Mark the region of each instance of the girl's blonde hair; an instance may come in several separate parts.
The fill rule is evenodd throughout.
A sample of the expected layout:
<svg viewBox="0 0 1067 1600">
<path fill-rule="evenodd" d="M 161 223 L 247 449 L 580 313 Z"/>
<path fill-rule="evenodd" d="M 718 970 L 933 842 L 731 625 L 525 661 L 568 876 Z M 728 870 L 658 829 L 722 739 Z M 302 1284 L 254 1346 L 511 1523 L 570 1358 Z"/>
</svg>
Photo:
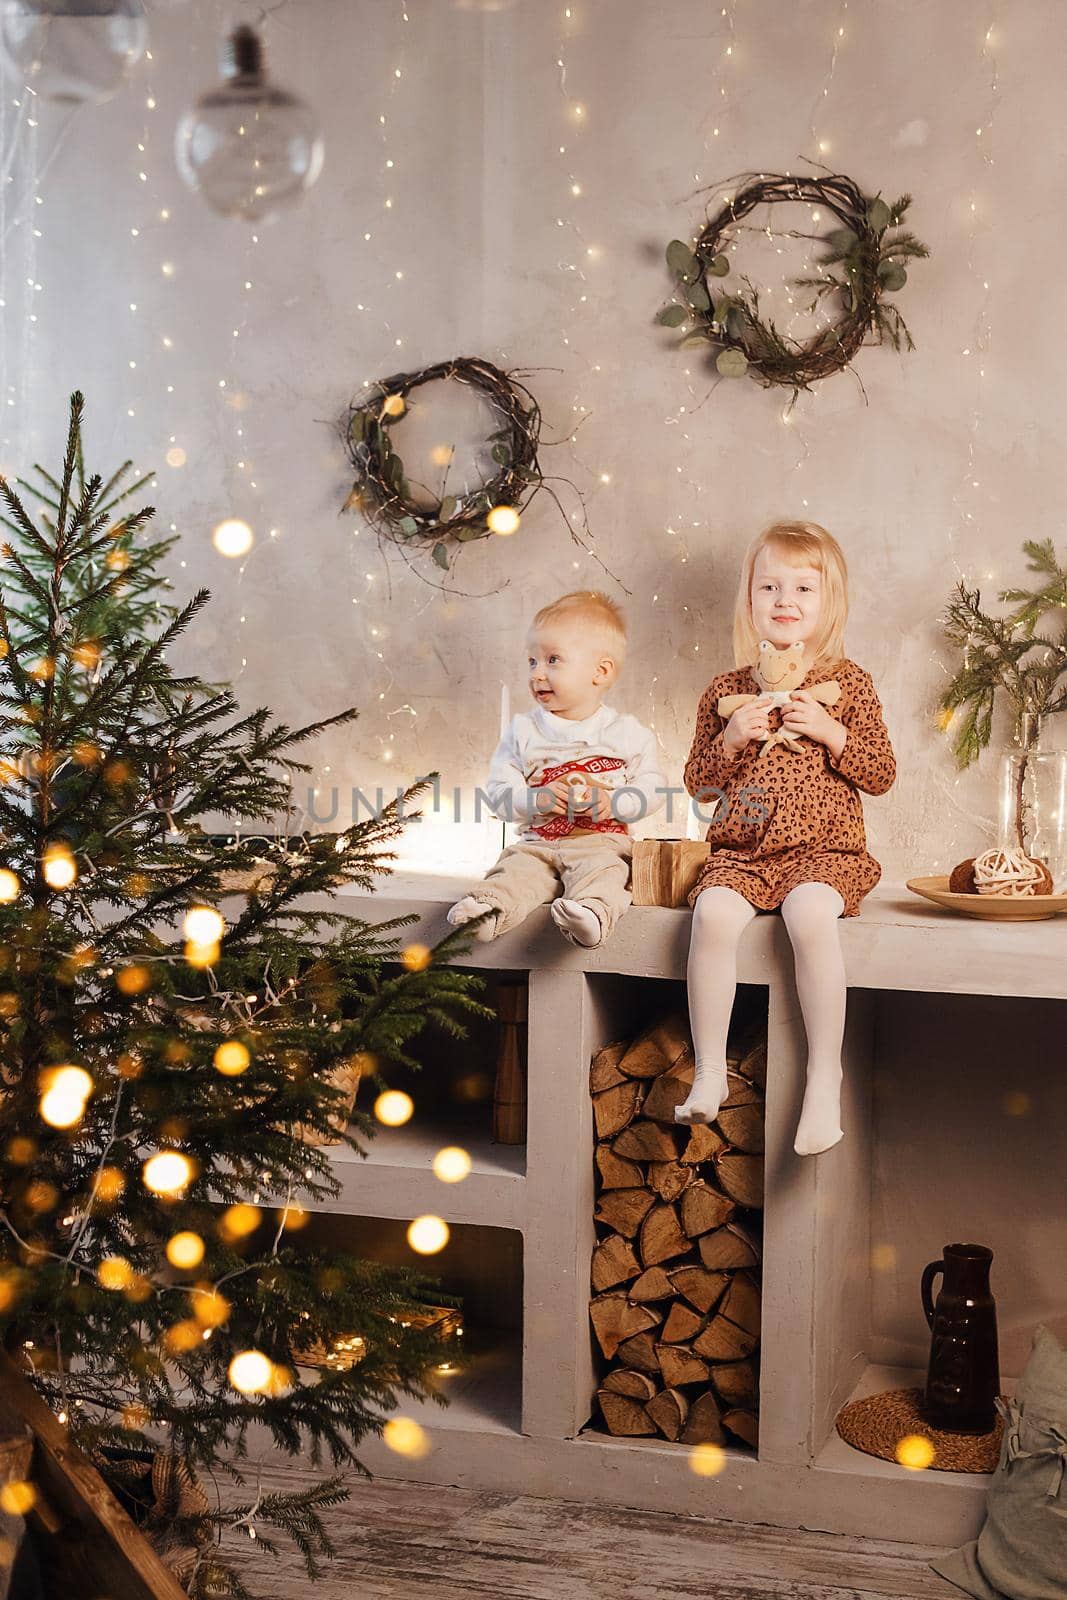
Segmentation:
<svg viewBox="0 0 1067 1600">
<path fill-rule="evenodd" d="M 809 645 L 811 666 L 826 666 L 844 657 L 844 630 L 848 612 L 848 574 L 843 552 L 834 537 L 820 525 L 805 521 L 779 521 L 772 524 L 753 540 L 745 554 L 734 611 L 733 644 L 736 667 L 752 666 L 758 658 L 759 638 L 752 619 L 751 588 L 756 561 L 761 551 L 768 547 L 779 553 L 789 565 L 810 566 L 821 575 L 822 599 L 819 625 Z"/>
<path fill-rule="evenodd" d="M 568 623 L 576 621 L 586 624 L 602 642 L 614 661 L 616 674 L 620 671 L 626 654 L 627 636 L 625 616 L 618 604 L 602 591 L 582 590 L 563 595 L 538 611 L 531 625 L 531 632 L 553 622 Z"/>
</svg>

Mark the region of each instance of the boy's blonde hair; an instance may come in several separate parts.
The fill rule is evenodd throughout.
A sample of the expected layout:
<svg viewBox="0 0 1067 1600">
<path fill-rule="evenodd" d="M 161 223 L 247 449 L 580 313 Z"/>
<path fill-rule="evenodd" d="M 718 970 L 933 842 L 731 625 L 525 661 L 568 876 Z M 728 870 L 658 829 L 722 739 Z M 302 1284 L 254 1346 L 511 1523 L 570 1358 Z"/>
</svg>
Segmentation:
<svg viewBox="0 0 1067 1600">
<path fill-rule="evenodd" d="M 779 521 L 772 524 L 753 540 L 745 554 L 735 605 L 733 629 L 733 644 L 736 667 L 752 666 L 758 658 L 759 638 L 752 620 L 751 589 L 756 560 L 762 550 L 770 547 L 792 566 L 809 566 L 819 573 L 822 581 L 822 599 L 819 625 L 808 647 L 811 665 L 827 666 L 845 656 L 844 630 L 848 612 L 848 575 L 844 554 L 834 537 L 817 523 L 804 521 Z"/>
<path fill-rule="evenodd" d="M 627 641 L 626 622 L 621 607 L 607 595 L 600 591 L 580 590 L 563 595 L 539 610 L 531 623 L 531 632 L 550 623 L 582 622 L 591 628 L 603 642 L 606 650 L 614 662 L 616 677 L 625 659 Z"/>
</svg>

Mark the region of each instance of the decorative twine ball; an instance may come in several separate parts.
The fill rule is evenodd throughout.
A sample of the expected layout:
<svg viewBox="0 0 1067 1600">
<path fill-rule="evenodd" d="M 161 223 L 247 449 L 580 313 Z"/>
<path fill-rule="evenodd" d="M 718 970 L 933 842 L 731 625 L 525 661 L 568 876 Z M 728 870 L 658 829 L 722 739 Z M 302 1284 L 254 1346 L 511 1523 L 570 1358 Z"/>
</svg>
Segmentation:
<svg viewBox="0 0 1067 1600">
<path fill-rule="evenodd" d="M 950 892 L 1027 897 L 1052 894 L 1052 876 L 1045 864 L 1028 856 L 1021 849 L 1007 849 L 990 849 L 957 865 L 950 876 L 949 886 Z"/>
</svg>

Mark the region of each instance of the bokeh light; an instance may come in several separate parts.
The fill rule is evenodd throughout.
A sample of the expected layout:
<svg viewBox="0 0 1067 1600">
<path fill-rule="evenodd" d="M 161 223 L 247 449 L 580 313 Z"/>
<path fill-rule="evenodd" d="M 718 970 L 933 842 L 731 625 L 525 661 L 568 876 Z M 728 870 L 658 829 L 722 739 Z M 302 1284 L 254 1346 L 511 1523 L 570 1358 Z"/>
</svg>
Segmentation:
<svg viewBox="0 0 1067 1600">
<path fill-rule="evenodd" d="M 238 558 L 247 554 L 252 547 L 254 540 L 253 530 L 248 523 L 241 519 L 232 518 L 222 521 L 215 528 L 213 534 L 213 543 L 216 549 L 221 555 L 231 558 Z"/>
<path fill-rule="evenodd" d="M 910 1470 L 922 1470 L 928 1468 L 934 1460 L 935 1452 L 932 1442 L 923 1435 L 914 1434 L 903 1437 L 898 1441 L 895 1452 L 895 1457 L 899 1464 Z"/>
<path fill-rule="evenodd" d="M 17 875 L 9 869 L 4 868 L 0 870 L 0 903 L 10 903 L 17 899 L 21 891 L 21 883 Z"/>
<path fill-rule="evenodd" d="M 691 1448 L 688 1459 L 690 1470 L 697 1475 L 706 1477 L 717 1476 L 724 1470 L 726 1463 L 726 1452 L 721 1446 L 709 1442 L 695 1445 Z"/>
<path fill-rule="evenodd" d="M 175 1151 L 165 1151 L 157 1154 L 145 1162 L 142 1171 L 144 1185 L 153 1192 L 161 1196 L 176 1195 L 186 1188 L 193 1176 L 192 1164 L 184 1155 Z"/>
<path fill-rule="evenodd" d="M 397 1417 L 389 1420 L 384 1424 L 382 1437 L 386 1445 L 397 1454 L 413 1459 L 425 1457 L 430 1451 L 431 1447 L 429 1438 L 425 1431 L 414 1419 L 406 1417 Z"/>
<path fill-rule="evenodd" d="M 431 1214 L 427 1214 L 414 1219 L 407 1229 L 407 1239 L 411 1248 L 421 1254 L 433 1254 L 443 1249 L 448 1242 L 450 1235 L 449 1227 L 441 1217 Z"/>
<path fill-rule="evenodd" d="M 166 1247 L 167 1260 L 175 1267 L 186 1270 L 197 1267 L 202 1261 L 205 1253 L 204 1240 L 194 1231 L 182 1231 L 172 1236 Z"/>
<path fill-rule="evenodd" d="M 388 1090 L 381 1093 L 375 1100 L 373 1109 L 375 1117 L 386 1126 L 399 1126 L 411 1119 L 414 1109 L 413 1099 L 403 1091 L 395 1090 Z"/>
<path fill-rule="evenodd" d="M 229 1364 L 228 1373 L 229 1380 L 233 1388 L 246 1395 L 254 1395 L 267 1391 L 271 1384 L 273 1372 L 272 1364 L 267 1356 L 257 1350 L 246 1350 L 235 1356 Z"/>
<path fill-rule="evenodd" d="M 190 909 L 183 918 L 182 931 L 186 940 L 193 944 L 204 945 L 219 943 L 225 930 L 225 922 L 219 912 L 213 908 L 205 906 L 198 906 Z"/>
<path fill-rule="evenodd" d="M 228 1040 L 219 1045 L 214 1054 L 213 1063 L 217 1071 L 226 1076 L 237 1076 L 247 1070 L 251 1059 L 249 1051 L 243 1043 L 237 1040 Z"/>
<path fill-rule="evenodd" d="M 503 536 L 512 535 L 518 531 L 520 524 L 520 515 L 517 509 L 510 506 L 500 505 L 492 508 L 487 515 L 487 526 L 492 533 Z"/>
<path fill-rule="evenodd" d="M 43 1093 L 40 1102 L 40 1113 L 44 1121 L 55 1128 L 69 1128 L 78 1123 L 84 1114 L 88 1099 L 93 1089 L 93 1081 L 88 1072 L 77 1066 L 60 1066 L 48 1070 L 42 1076 Z"/>
<path fill-rule="evenodd" d="M 470 1174 L 472 1163 L 469 1153 L 461 1147 L 450 1146 L 439 1149 L 433 1160 L 433 1172 L 440 1181 L 451 1183 L 462 1181 Z"/>
</svg>

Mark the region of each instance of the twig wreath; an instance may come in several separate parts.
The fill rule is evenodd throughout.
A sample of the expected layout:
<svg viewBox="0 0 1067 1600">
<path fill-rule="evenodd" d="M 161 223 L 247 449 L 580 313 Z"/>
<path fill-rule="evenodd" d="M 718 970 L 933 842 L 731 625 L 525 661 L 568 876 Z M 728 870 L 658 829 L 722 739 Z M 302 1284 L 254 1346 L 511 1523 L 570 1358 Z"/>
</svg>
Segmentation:
<svg viewBox="0 0 1067 1600">
<path fill-rule="evenodd" d="M 432 546 L 432 559 L 446 571 L 450 565 L 449 545 L 517 531 L 522 509 L 546 483 L 538 459 L 542 415 L 538 404 L 528 389 L 513 376 L 478 358 L 461 357 L 414 372 L 397 374 L 377 381 L 351 403 L 342 424 L 343 437 L 356 479 L 343 509 L 359 510 L 380 535 L 408 548 Z M 500 470 L 475 488 L 440 494 L 410 479 L 393 438 L 407 411 L 411 392 L 439 379 L 469 385 L 485 397 L 501 426 L 488 436 L 492 458 Z M 445 474 L 442 489 L 446 488 L 451 448 L 443 445 Z"/>
<path fill-rule="evenodd" d="M 851 179 L 841 175 L 819 178 L 751 174 L 741 179 L 739 188 L 707 221 L 692 246 L 676 238 L 667 246 L 666 259 L 679 284 L 676 293 L 682 298 L 660 311 L 658 321 L 668 327 L 689 326 L 680 344 L 686 349 L 709 343 L 720 346 L 715 365 L 723 377 L 740 377 L 749 371 L 766 387 L 783 385 L 797 392 L 848 366 L 871 333 L 873 343 L 891 342 L 895 350 L 915 347 L 898 307 L 882 298 L 903 288 L 907 280 L 906 261 L 929 256 L 928 247 L 900 226 L 912 201 L 907 194 L 890 206 L 880 195 L 868 199 Z M 772 320 L 761 320 L 758 292 L 749 279 L 740 275 L 740 287 L 730 290 L 723 284 L 732 264 L 723 249 L 737 225 L 759 206 L 790 201 L 826 208 L 841 225 L 824 236 L 783 229 L 791 237 L 814 239 L 826 248 L 818 267 L 839 269 L 795 280 L 798 287 L 815 290 L 809 310 L 814 310 L 823 298 L 836 301 L 840 312 L 837 320 L 801 342 L 780 334 Z"/>
</svg>

